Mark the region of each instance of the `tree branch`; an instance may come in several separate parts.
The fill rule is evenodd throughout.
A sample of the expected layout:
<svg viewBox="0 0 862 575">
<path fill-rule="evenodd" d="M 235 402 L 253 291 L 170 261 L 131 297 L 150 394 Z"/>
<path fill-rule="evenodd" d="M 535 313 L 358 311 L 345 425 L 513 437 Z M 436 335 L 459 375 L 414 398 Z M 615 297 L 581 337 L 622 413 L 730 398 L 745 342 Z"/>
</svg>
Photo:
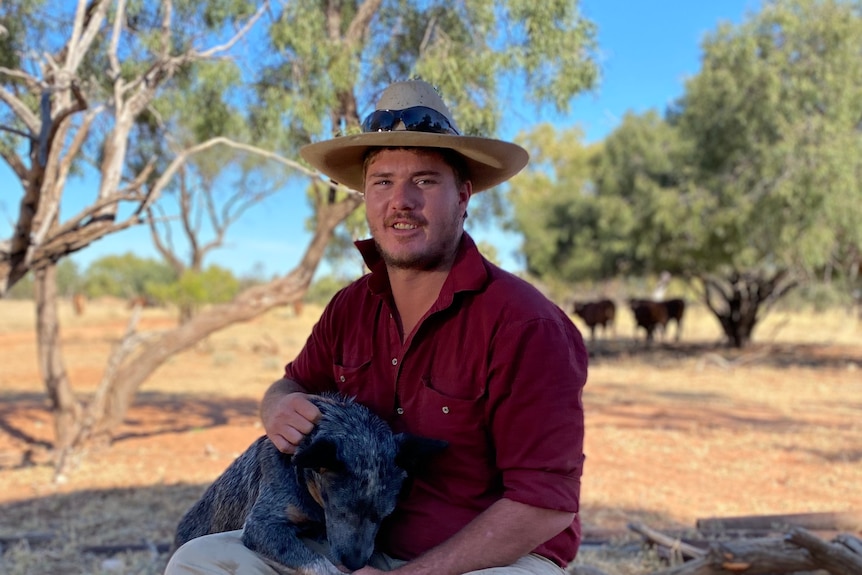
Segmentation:
<svg viewBox="0 0 862 575">
<path fill-rule="evenodd" d="M 0 85 L 0 100 L 6 103 L 20 120 L 26 125 L 31 134 L 29 137 L 39 132 L 40 124 L 39 120 L 35 114 L 18 98 Z"/>
</svg>

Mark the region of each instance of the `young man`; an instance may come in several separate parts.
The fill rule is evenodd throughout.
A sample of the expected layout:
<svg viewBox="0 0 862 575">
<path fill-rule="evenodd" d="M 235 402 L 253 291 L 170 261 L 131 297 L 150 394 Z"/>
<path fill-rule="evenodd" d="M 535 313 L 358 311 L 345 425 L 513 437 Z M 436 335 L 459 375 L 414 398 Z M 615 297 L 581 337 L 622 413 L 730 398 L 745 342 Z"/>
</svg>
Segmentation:
<svg viewBox="0 0 862 575">
<path fill-rule="evenodd" d="M 268 437 L 282 452 L 291 453 L 320 416 L 306 395 L 335 390 L 354 396 L 397 430 L 448 441 L 448 449 L 434 458 L 427 474 L 417 479 L 378 537 L 378 551 L 370 565 L 354 573 L 365 575 L 385 570 L 401 574 L 561 574 L 575 556 L 580 541 L 579 498 L 583 459 L 583 410 L 581 396 L 587 373 L 587 353 L 581 336 L 566 314 L 527 283 L 484 260 L 463 227 L 471 195 L 508 180 L 528 163 L 527 151 L 510 142 L 460 135 L 447 107 L 430 84 L 416 80 L 391 84 L 363 125 L 363 133 L 312 144 L 302 149 L 304 159 L 334 180 L 364 192 L 371 239 L 356 243 L 371 272 L 339 292 L 324 311 L 305 346 L 263 397 L 261 415 Z M 238 531 L 195 539 L 176 552 L 166 573 L 277 573 L 240 544 Z"/>
</svg>

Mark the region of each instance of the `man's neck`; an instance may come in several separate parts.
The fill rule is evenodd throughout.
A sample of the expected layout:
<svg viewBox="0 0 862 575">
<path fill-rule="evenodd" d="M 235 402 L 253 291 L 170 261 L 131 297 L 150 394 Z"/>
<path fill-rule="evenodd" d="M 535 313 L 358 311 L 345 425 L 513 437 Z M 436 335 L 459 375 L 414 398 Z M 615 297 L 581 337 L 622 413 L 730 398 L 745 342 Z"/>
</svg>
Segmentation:
<svg viewBox="0 0 862 575">
<path fill-rule="evenodd" d="M 424 315 L 437 299 L 449 273 L 450 269 L 441 269 L 430 271 L 424 271 L 397 269 L 388 269 L 390 286 L 401 324 L 402 336 L 402 341 L 410 334 Z"/>
</svg>

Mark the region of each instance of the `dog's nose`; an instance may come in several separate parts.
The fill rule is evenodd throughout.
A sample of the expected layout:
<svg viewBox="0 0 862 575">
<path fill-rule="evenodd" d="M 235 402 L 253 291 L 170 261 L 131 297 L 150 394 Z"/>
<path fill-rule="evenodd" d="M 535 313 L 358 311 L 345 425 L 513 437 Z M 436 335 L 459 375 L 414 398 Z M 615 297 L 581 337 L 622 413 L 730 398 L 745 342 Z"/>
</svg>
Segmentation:
<svg viewBox="0 0 862 575">
<path fill-rule="evenodd" d="M 364 553 L 358 552 L 354 552 L 352 553 L 346 553 L 341 557 L 343 566 L 348 568 L 348 572 L 356 571 L 366 566 L 369 558 Z"/>
</svg>

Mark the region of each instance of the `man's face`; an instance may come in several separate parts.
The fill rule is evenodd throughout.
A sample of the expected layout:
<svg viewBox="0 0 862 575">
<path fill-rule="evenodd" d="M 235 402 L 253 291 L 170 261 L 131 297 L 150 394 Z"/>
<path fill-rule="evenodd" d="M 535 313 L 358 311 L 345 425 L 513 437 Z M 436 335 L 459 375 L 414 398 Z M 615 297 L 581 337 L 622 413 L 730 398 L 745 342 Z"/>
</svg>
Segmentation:
<svg viewBox="0 0 862 575">
<path fill-rule="evenodd" d="M 472 188 L 470 181 L 458 184 L 453 170 L 438 152 L 426 149 L 387 149 L 377 153 L 367 166 L 365 178 L 365 194 L 367 221 L 372 235 L 385 262 L 391 267 L 403 269 L 432 270 L 450 265 L 462 233 L 464 217 Z"/>
</svg>

